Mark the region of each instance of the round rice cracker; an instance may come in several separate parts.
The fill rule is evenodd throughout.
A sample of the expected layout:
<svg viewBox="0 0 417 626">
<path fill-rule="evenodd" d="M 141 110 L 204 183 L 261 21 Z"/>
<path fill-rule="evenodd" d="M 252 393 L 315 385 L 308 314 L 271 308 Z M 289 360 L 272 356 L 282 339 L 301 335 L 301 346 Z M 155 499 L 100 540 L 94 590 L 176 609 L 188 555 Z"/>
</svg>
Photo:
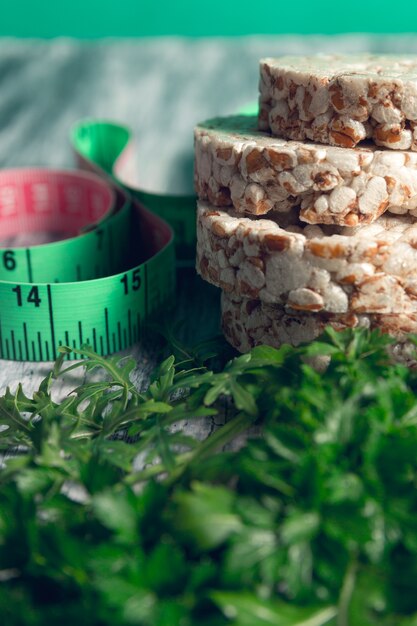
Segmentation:
<svg viewBox="0 0 417 626">
<path fill-rule="evenodd" d="M 197 213 L 197 271 L 206 280 L 233 295 L 283 305 L 299 311 L 341 313 L 411 314 L 417 312 L 417 224 L 408 216 L 383 215 L 379 220 L 367 226 L 352 228 L 301 224 L 295 210 L 286 214 L 271 214 L 271 219 L 250 218 L 226 212 L 204 202 L 199 202 Z"/>
<path fill-rule="evenodd" d="M 262 216 L 272 211 L 287 212 L 299 205 L 300 219 L 308 223 L 345 225 L 350 227 L 373 222 L 387 210 L 393 213 L 417 215 L 417 153 L 407 152 L 400 153 L 378 148 L 371 144 L 366 147 L 342 148 L 276 138 L 258 130 L 256 117 L 243 115 L 208 120 L 195 128 L 195 156 L 194 179 L 196 192 L 200 199 L 206 200 L 219 207 L 232 207 L 236 212 Z"/>
</svg>

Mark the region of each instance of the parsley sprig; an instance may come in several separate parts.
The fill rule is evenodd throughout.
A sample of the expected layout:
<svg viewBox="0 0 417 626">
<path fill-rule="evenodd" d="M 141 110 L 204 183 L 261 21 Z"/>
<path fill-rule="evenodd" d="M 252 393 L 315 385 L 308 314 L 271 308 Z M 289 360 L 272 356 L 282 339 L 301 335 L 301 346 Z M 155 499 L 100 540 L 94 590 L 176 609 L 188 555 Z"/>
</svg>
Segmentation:
<svg viewBox="0 0 417 626">
<path fill-rule="evenodd" d="M 84 623 L 93 626 L 121 625 L 156 626 L 324 626 L 415 626 L 417 622 L 417 370 L 393 363 L 389 356 L 392 340 L 363 329 L 338 333 L 328 330 L 320 340 L 305 348 L 258 348 L 221 365 L 213 343 L 190 350 L 175 342 L 173 355 L 162 362 L 145 390 L 132 385 L 133 359 L 102 358 L 85 347 L 79 352 L 85 359 L 68 366 L 65 350 L 36 393 L 28 397 L 21 386 L 0 398 L 0 451 L 6 454 L 0 473 L 0 611 L 4 626 Z M 87 379 L 62 401 L 53 400 L 53 382 L 69 370 L 85 369 Z M 198 420 L 213 420 L 221 424 L 203 441 L 182 426 Z M 310 364 L 316 358 L 332 357 L 325 371 L 319 371 Z M 239 446 L 229 446 L 241 433 Z"/>
</svg>

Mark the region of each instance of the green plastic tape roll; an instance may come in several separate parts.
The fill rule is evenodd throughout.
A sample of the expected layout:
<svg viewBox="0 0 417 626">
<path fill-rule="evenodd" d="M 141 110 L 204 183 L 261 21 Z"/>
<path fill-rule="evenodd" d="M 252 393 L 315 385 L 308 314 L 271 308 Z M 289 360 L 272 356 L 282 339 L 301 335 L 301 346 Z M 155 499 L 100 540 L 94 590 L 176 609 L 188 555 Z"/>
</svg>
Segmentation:
<svg viewBox="0 0 417 626">
<path fill-rule="evenodd" d="M 140 339 L 144 322 L 172 302 L 175 295 L 175 260 L 173 231 L 169 223 L 176 229 L 177 249 L 181 264 L 189 264 L 194 255 L 195 225 L 195 201 L 193 197 L 163 196 L 126 188 L 117 178 L 121 160 L 126 157 L 130 134 L 129 129 L 108 122 L 86 121 L 77 125 L 72 134 L 73 145 L 81 167 L 91 171 L 11 170 L 0 172 L 0 356 L 5 359 L 39 361 L 55 359 L 59 345 L 77 347 L 89 343 L 97 353 L 105 355 L 128 347 Z M 36 245 L 16 245 L 16 240 L 22 233 L 32 236 L 43 232 L 54 233 L 55 242 Z"/>
</svg>

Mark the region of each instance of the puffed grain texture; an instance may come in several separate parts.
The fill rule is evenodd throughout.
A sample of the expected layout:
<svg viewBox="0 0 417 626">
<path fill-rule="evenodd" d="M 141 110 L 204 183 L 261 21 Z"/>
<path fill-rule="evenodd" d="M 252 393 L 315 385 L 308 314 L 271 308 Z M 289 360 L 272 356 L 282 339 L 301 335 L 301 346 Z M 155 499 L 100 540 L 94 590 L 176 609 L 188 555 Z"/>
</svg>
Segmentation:
<svg viewBox="0 0 417 626">
<path fill-rule="evenodd" d="M 210 120 L 195 128 L 195 156 L 194 179 L 197 195 L 219 207 L 233 207 L 239 213 L 262 215 L 273 211 L 286 212 L 295 206 L 300 206 L 300 219 L 308 223 L 347 225 L 351 227 L 372 222 L 387 210 L 397 214 L 409 213 L 417 217 L 417 153 L 377 149 L 372 143 L 368 147 L 344 148 L 280 139 L 258 130 L 256 117 L 240 115 Z"/>
<path fill-rule="evenodd" d="M 301 224 L 295 211 L 284 214 L 271 214 L 271 219 L 242 217 L 200 201 L 197 212 L 197 270 L 204 279 L 233 295 L 284 305 L 298 311 L 345 313 L 411 314 L 417 312 L 417 225 L 407 216 L 384 215 L 373 224 L 354 228 L 334 226 L 316 226 Z"/>
<path fill-rule="evenodd" d="M 377 329 L 399 339 L 405 338 L 408 333 L 417 333 L 417 314 L 407 315 L 349 314 L 308 313 L 291 310 L 281 306 L 265 303 L 258 300 L 242 299 L 236 298 L 226 293 L 222 293 L 221 304 L 221 318 L 222 328 L 226 338 L 232 346 L 241 352 L 246 352 L 259 345 L 267 345 L 277 348 L 284 344 L 297 346 L 311 342 L 321 335 L 326 327 L 330 326 L 337 331 L 353 328 L 362 328 Z M 393 354 L 403 361 L 411 358 L 411 354 L 400 344 L 394 344 Z M 412 355 L 415 362 L 415 347 Z"/>
<path fill-rule="evenodd" d="M 299 140 L 308 139 L 327 144 L 350 148 L 366 138 L 372 139 L 377 145 L 396 150 L 417 150 L 417 56 L 339 55 L 319 55 L 310 57 L 294 57 L 290 56 L 262 59 L 260 63 L 260 97 L 259 124 L 261 129 L 269 129 L 278 136 Z"/>
</svg>

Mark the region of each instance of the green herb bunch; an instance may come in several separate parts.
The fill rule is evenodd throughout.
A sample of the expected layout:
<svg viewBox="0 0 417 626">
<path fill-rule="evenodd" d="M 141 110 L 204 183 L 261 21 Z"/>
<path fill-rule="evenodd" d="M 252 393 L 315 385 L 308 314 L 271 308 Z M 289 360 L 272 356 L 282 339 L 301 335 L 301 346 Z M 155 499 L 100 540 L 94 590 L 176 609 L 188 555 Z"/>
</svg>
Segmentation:
<svg viewBox="0 0 417 626">
<path fill-rule="evenodd" d="M 145 392 L 135 388 L 130 379 L 135 364 L 131 359 L 101 358 L 86 348 L 81 351 L 86 359 L 66 368 L 65 352 L 31 399 L 20 388 L 0 398 L 0 450 L 10 453 L 0 470 L 0 613 L 3 626 L 38 626 L 46 624 L 104 626 L 324 626 L 417 626 L 417 373 L 414 369 L 390 363 L 387 353 L 390 339 L 361 329 L 339 333 L 328 330 L 320 340 L 305 348 L 258 348 L 219 367 L 213 367 L 212 353 L 203 349 L 164 360 Z M 71 368 L 86 369 L 87 381 L 61 402 L 52 400 L 53 381 Z M 209 420 L 216 414 L 227 419 L 203 441 L 183 433 L 184 420 Z M 320 373 L 307 363 L 318 356 L 332 357 L 326 371 Z M 95 381 L 89 373 L 103 369 L 107 380 Z M 237 450 L 229 444 L 246 431 Z"/>
</svg>

